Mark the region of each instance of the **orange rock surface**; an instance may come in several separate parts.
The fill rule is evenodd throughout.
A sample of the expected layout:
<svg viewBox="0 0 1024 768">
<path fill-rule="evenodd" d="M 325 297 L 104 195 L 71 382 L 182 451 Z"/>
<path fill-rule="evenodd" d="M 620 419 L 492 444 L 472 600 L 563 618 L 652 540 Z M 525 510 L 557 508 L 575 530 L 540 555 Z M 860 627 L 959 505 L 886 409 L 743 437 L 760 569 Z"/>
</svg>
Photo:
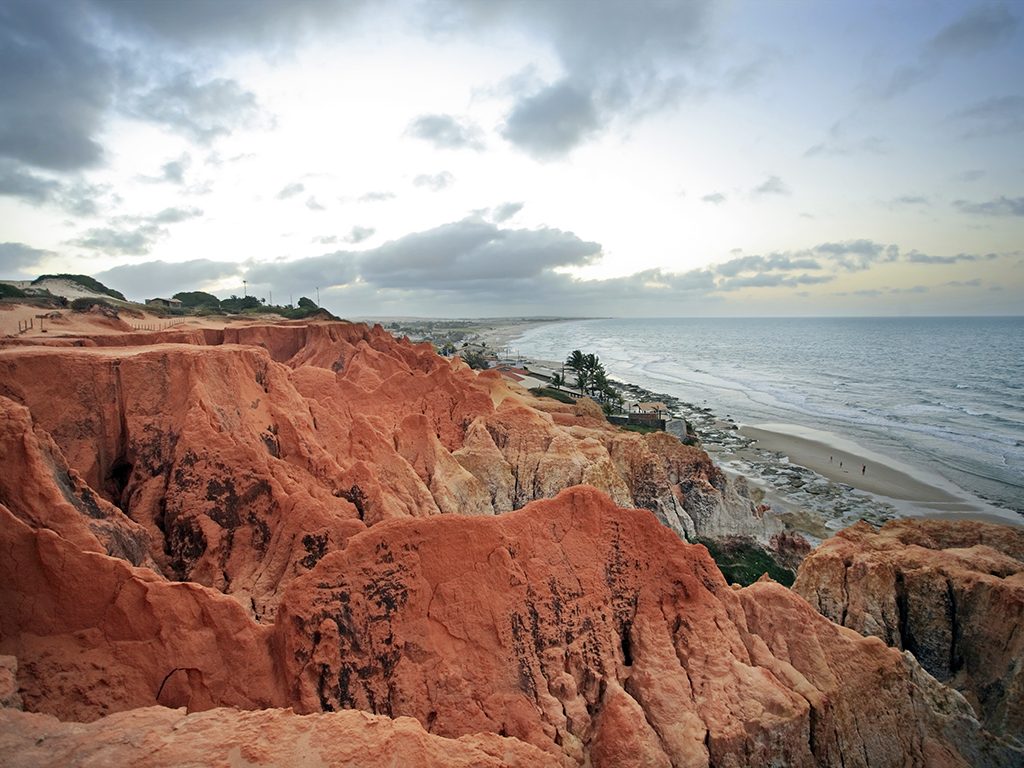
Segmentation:
<svg viewBox="0 0 1024 768">
<path fill-rule="evenodd" d="M 347 712 L 300 716 L 288 710 L 273 709 L 249 712 L 221 708 L 187 716 L 183 710 L 155 707 L 120 713 L 92 724 L 63 723 L 49 716 L 0 710 L 0 766 L 15 768 L 50 768 L 54 766 L 131 766 L 135 768 L 162 768 L 166 766 L 203 766 L 209 768 L 234 768 L 238 766 L 328 766 L 332 768 L 390 768 L 399 765 L 445 768 L 547 768 L 558 763 L 531 745 L 485 733 L 453 740 L 430 735 L 415 721 L 405 717 L 395 720 L 359 712 Z"/>
<path fill-rule="evenodd" d="M 910 651 L 929 673 L 965 694 L 986 727 L 994 732 L 1024 739 L 1024 529 L 976 521 L 902 520 L 890 521 L 877 531 L 864 521 L 844 530 L 818 547 L 804 560 L 793 588 L 827 617 L 868 636 L 876 636 L 893 647 Z"/>
<path fill-rule="evenodd" d="M 160 735 L 158 748 L 186 763 L 210 734 L 209 760 L 239 761 L 264 732 L 326 761 L 351 759 L 296 734 L 321 731 L 365 745 L 366 764 L 397 744 L 396 764 L 730 765 L 1012 765 L 1022 754 L 981 729 L 965 699 L 935 682 L 908 656 L 829 622 L 797 595 L 771 582 L 733 591 L 704 549 L 684 542 L 679 534 L 745 533 L 765 540 L 782 530 L 702 453 L 668 436 L 620 433 L 587 401 L 567 406 L 537 399 L 491 372 L 480 373 L 375 328 L 345 323 L 295 323 L 50 339 L 43 346 L 9 345 L 0 358 L 0 654 L 16 657 L 19 694 L 27 711 L 99 725 L 68 726 L 34 715 L 8 715 L 10 746 L 28 761 L 53 759 L 33 746 L 42 731 L 83 763 L 142 732 L 196 734 L 196 741 Z M 280 763 L 275 748 L 258 747 L 249 762 Z"/>
</svg>

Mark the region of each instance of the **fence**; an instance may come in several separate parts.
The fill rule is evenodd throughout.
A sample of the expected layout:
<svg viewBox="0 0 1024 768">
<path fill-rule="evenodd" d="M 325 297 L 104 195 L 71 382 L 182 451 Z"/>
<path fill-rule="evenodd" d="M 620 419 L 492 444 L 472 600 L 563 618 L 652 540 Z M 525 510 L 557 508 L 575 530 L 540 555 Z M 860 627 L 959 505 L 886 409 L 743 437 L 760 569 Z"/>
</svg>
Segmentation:
<svg viewBox="0 0 1024 768">
<path fill-rule="evenodd" d="M 187 322 L 183 319 L 179 319 L 155 324 L 131 324 L 132 329 L 135 331 L 162 331 Z"/>
</svg>

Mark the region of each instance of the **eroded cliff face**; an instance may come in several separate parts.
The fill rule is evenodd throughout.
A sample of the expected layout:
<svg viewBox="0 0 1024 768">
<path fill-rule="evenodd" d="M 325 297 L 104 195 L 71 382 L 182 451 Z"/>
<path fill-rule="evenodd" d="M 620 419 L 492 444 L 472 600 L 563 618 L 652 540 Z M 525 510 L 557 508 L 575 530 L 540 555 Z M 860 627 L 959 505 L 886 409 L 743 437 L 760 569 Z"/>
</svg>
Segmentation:
<svg viewBox="0 0 1024 768">
<path fill-rule="evenodd" d="M 793 588 L 825 616 L 864 635 L 878 637 L 892 647 L 910 651 L 928 672 L 965 695 L 988 730 L 1024 739 L 1024 530 L 976 521 L 902 520 L 890 521 L 877 531 L 867 523 L 858 523 L 823 543 L 804 560 Z"/>
<path fill-rule="evenodd" d="M 445 513 L 488 514 L 507 512 L 585 482 L 608 493 L 620 506 L 649 508 L 680 535 L 712 535 L 724 525 L 758 534 L 766 542 L 782 528 L 776 519 L 761 520 L 750 501 L 737 494 L 703 454 L 666 435 L 644 437 L 612 429 L 592 404 L 575 407 L 538 401 L 523 390 L 514 391 L 495 373 L 478 374 L 435 354 L 429 346 L 398 342 L 379 328 L 343 323 L 248 327 L 217 332 L 183 331 L 83 339 L 82 348 L 15 348 L 0 351 L 1 394 L 28 408 L 33 428 L 48 435 L 86 486 L 141 527 L 152 547 L 133 559 L 149 558 L 167 578 L 192 581 L 234 596 L 258 620 L 272 621 L 283 586 L 356 532 L 387 519 Z"/>
<path fill-rule="evenodd" d="M 116 713 L 110 739 L 150 727 L 171 754 L 194 754 L 188 734 L 214 733 L 224 745 L 257 742 L 261 728 L 326 759 L 330 736 L 397 745 L 407 765 L 418 755 L 434 764 L 685 765 L 1013 765 L 1022 754 L 981 729 L 968 703 L 923 672 L 912 657 L 829 622 L 795 594 L 771 582 L 730 589 L 703 547 L 686 544 L 677 533 L 709 534 L 717 526 L 764 537 L 778 530 L 700 452 L 666 436 L 625 434 L 608 426 L 593 403 L 568 406 L 537 400 L 522 390 L 366 326 L 334 323 L 148 335 L 145 346 L 107 339 L 54 340 L 54 347 L 0 350 L 0 653 L 17 657 L 20 694 L 26 710 L 84 723 Z M 45 763 L 36 734 L 70 754 L 90 755 L 96 727 L 67 728 L 33 714 L 5 719 L 7 754 Z M 268 745 L 243 754 L 254 764 L 273 764 L 279 753 Z M 187 707 L 188 716 L 143 709 Z M 317 745 L 295 734 L 326 733 Z"/>
</svg>

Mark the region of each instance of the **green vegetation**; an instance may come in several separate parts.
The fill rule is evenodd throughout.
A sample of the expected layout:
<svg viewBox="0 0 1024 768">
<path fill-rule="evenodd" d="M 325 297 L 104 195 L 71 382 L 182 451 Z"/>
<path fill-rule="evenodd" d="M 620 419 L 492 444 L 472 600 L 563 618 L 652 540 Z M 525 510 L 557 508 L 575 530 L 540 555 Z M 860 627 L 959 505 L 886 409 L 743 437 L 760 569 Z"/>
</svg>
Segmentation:
<svg viewBox="0 0 1024 768">
<path fill-rule="evenodd" d="M 48 274 L 42 275 L 34 280 L 32 284 L 35 285 L 47 279 L 61 279 L 76 283 L 86 289 L 94 292 L 104 294 L 123 301 L 127 301 L 124 295 L 118 291 L 109 288 L 93 278 L 89 276 L 85 275 L 61 273 L 62 274 Z"/>
<path fill-rule="evenodd" d="M 658 428 L 635 424 L 628 424 L 620 426 L 620 430 L 634 432 L 642 434 L 647 434 L 661 432 Z"/>
<path fill-rule="evenodd" d="M 173 298 L 182 302 L 182 308 L 186 309 L 203 307 L 215 309 L 219 309 L 221 305 L 220 299 L 212 294 L 200 291 L 195 291 L 191 292 L 181 292 L 174 294 Z"/>
<path fill-rule="evenodd" d="M 27 295 L 23 291 L 16 287 L 2 283 L 0 283 L 0 298 L 23 298 Z"/>
<path fill-rule="evenodd" d="M 112 305 L 103 299 L 88 297 L 80 297 L 71 301 L 70 306 L 73 312 L 84 312 L 88 311 L 94 306 L 98 306 L 113 309 Z"/>
<path fill-rule="evenodd" d="M 461 360 L 474 369 L 481 370 L 485 370 L 489 368 L 489 363 L 484 357 L 482 351 L 470 350 L 461 355 Z"/>
<path fill-rule="evenodd" d="M 606 372 L 597 355 L 590 353 L 584 353 L 580 350 L 574 350 L 565 361 L 565 366 L 574 372 L 576 376 L 576 386 L 581 393 L 597 397 L 605 406 L 604 410 L 608 414 L 621 410 L 625 402 L 621 394 L 611 385 L 606 376 Z"/>
<path fill-rule="evenodd" d="M 262 304 L 258 298 L 254 296 L 237 297 L 233 294 L 227 299 L 220 301 L 220 308 L 225 311 L 231 313 L 239 313 L 247 309 L 256 309 L 261 308 Z"/>
<path fill-rule="evenodd" d="M 698 542 L 706 547 L 721 571 L 727 582 L 748 586 L 758 580 L 764 573 L 768 573 L 771 578 L 787 587 L 791 587 L 795 579 L 794 573 L 778 564 L 771 554 L 750 538 L 735 536 L 717 541 L 698 538 Z"/>
<path fill-rule="evenodd" d="M 551 388 L 539 387 L 529 389 L 532 395 L 540 397 L 545 397 L 556 400 L 563 403 L 572 404 L 575 402 L 572 397 L 560 391 Z"/>
</svg>

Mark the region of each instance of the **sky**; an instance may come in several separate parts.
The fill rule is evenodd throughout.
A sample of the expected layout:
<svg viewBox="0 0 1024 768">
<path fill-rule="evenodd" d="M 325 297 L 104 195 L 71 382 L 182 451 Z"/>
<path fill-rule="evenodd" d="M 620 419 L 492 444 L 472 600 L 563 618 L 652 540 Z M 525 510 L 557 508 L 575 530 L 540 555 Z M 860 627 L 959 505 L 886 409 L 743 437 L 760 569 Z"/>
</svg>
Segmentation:
<svg viewBox="0 0 1024 768">
<path fill-rule="evenodd" d="M 135 300 L 199 290 L 289 304 L 306 295 L 341 317 L 619 316 L 624 317 L 1022 314 L 1024 302 L 1024 2 L 724 0 L 476 0 L 343 2 L 338 0 L 0 0 L 0 279 L 30 279 L 44 273 L 86 273 Z"/>
</svg>

